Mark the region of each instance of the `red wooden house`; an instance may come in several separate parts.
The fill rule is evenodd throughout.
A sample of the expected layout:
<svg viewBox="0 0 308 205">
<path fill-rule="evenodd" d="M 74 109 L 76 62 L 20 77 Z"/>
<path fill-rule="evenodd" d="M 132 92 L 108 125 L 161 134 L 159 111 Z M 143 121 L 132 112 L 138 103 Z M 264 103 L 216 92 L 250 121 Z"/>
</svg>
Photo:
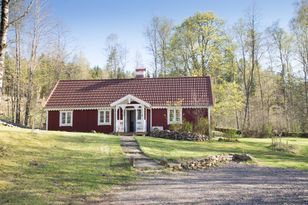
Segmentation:
<svg viewBox="0 0 308 205">
<path fill-rule="evenodd" d="M 145 69 L 136 69 L 136 78 L 130 79 L 81 80 L 59 80 L 46 102 L 45 108 L 47 113 L 47 121 L 46 126 L 48 130 L 76 131 L 85 132 L 94 131 L 107 133 L 120 132 L 146 132 L 155 128 L 162 129 L 168 129 L 171 124 L 181 124 L 184 119 L 193 123 L 200 117 L 210 117 L 210 110 L 213 105 L 213 98 L 210 77 L 183 77 L 161 78 L 143 78 Z"/>
</svg>

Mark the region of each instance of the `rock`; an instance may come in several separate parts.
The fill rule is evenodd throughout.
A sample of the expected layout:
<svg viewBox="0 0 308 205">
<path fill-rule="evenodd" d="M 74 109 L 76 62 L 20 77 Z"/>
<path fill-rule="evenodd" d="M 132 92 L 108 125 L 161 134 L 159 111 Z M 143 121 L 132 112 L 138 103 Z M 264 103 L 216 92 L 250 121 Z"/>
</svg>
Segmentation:
<svg viewBox="0 0 308 205">
<path fill-rule="evenodd" d="M 252 159 L 252 157 L 248 154 L 233 154 L 233 156 L 232 160 L 238 162 L 242 162 L 251 161 Z"/>
<path fill-rule="evenodd" d="M 156 129 L 149 133 L 150 136 L 155 137 L 168 139 L 179 140 L 196 141 L 204 141 L 208 140 L 208 136 L 204 135 L 197 134 L 195 133 L 181 132 L 165 130 L 160 130 Z"/>
<path fill-rule="evenodd" d="M 212 167 L 216 167 L 220 165 L 220 164 L 224 164 L 232 161 L 239 162 L 247 161 L 252 160 L 252 157 L 250 155 L 246 154 L 222 154 L 220 155 L 210 156 L 202 159 L 183 162 L 180 164 L 180 168 L 186 170 L 193 170 L 206 169 Z"/>
</svg>

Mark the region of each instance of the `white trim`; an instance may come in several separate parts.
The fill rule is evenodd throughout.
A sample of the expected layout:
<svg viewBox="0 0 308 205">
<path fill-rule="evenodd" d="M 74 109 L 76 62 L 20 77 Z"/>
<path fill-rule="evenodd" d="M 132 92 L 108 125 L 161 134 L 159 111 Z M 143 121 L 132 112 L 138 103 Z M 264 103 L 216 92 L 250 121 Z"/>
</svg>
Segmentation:
<svg viewBox="0 0 308 205">
<path fill-rule="evenodd" d="M 59 114 L 59 126 L 62 127 L 67 126 L 71 126 L 72 128 L 73 124 L 73 111 L 60 111 Z M 67 123 L 67 113 L 71 113 L 71 122 L 69 123 Z M 62 113 L 66 113 L 65 116 L 66 120 L 65 118 L 65 123 L 62 123 Z"/>
<path fill-rule="evenodd" d="M 110 104 L 111 107 L 113 107 L 121 103 L 126 100 L 130 101 L 128 102 L 132 101 L 136 101 L 138 103 L 143 105 L 147 107 L 151 107 L 152 106 L 148 103 L 134 96 L 129 94 Z"/>
<path fill-rule="evenodd" d="M 112 115 L 111 108 L 101 108 L 103 109 L 99 109 L 98 112 L 97 117 L 98 115 L 97 120 L 98 125 L 111 125 L 111 121 Z M 106 112 L 109 112 L 109 122 L 100 122 L 101 111 L 102 113 L 103 111 L 104 119 L 105 121 L 106 119 Z"/>
<path fill-rule="evenodd" d="M 49 95 L 44 105 L 44 108 L 48 102 L 50 98 L 54 92 L 60 80 L 58 80 L 56 84 Z"/>
<path fill-rule="evenodd" d="M 182 113 L 182 109 L 184 108 L 175 106 L 173 107 L 168 107 L 167 112 L 167 121 L 168 125 L 173 124 L 182 124 L 182 117 L 183 119 Z M 179 110 L 180 112 L 180 121 L 176 121 L 176 110 Z M 173 110 L 174 112 L 174 120 L 172 121 L 170 121 L 170 110 Z"/>
<path fill-rule="evenodd" d="M 50 112 L 46 111 L 46 130 L 48 130 L 48 117 L 49 113 Z"/>
<path fill-rule="evenodd" d="M 46 111 L 66 111 L 81 110 L 95 110 L 104 109 L 106 106 L 102 107 L 87 107 L 73 108 L 75 107 L 67 108 L 45 108 Z"/>
<path fill-rule="evenodd" d="M 73 108 L 75 107 L 67 108 L 45 108 L 46 111 L 61 111 L 78 110 L 98 110 L 106 108 L 106 106 L 102 106 L 104 107 L 81 107 L 77 108 L 79 107 Z M 185 107 L 185 109 L 196 108 L 208 108 L 213 106 L 180 106 L 184 109 Z M 157 109 L 166 109 L 170 106 L 152 106 L 148 108 Z M 128 105 L 132 106 L 135 104 L 130 104 Z"/>
<path fill-rule="evenodd" d="M 184 109 L 193 109 L 204 108 L 208 108 L 213 106 L 180 106 Z M 153 106 L 150 108 L 155 109 L 167 109 L 171 106 Z M 173 106 L 176 107 L 178 106 Z"/>
</svg>

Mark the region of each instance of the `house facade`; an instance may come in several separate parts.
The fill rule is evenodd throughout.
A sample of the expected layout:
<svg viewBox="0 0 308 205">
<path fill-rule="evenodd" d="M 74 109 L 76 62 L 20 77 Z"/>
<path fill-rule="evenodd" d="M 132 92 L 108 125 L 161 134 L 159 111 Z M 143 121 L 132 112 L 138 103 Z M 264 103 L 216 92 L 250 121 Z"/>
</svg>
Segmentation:
<svg viewBox="0 0 308 205">
<path fill-rule="evenodd" d="M 144 78 L 145 69 L 136 69 L 136 78 L 130 79 L 81 80 L 62 80 L 57 83 L 46 102 L 45 109 L 47 113 L 46 130 L 53 130 L 87 132 L 93 131 L 107 133 L 121 133 L 130 132 L 141 133 L 148 132 L 154 129 L 169 129 L 170 125 L 175 124 L 181 124 L 185 120 L 194 123 L 201 117 L 210 117 L 210 110 L 213 105 L 213 98 L 210 77 L 186 77 L 164 78 Z"/>
</svg>

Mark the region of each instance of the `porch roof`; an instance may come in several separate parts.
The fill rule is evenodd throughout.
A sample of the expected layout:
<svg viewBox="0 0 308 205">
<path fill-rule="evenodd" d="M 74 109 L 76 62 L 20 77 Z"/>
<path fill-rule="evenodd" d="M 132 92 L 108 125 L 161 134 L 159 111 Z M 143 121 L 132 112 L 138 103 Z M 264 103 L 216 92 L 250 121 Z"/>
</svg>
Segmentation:
<svg viewBox="0 0 308 205">
<path fill-rule="evenodd" d="M 109 107 L 113 103 L 126 96 L 131 95 L 153 106 L 166 106 L 174 104 L 185 106 L 213 106 L 213 99 L 210 76 L 205 77 L 188 77 L 166 78 L 155 78 L 133 79 L 116 79 L 94 80 L 60 80 L 51 93 L 46 103 L 45 108 L 47 109 L 80 108 Z"/>
</svg>

